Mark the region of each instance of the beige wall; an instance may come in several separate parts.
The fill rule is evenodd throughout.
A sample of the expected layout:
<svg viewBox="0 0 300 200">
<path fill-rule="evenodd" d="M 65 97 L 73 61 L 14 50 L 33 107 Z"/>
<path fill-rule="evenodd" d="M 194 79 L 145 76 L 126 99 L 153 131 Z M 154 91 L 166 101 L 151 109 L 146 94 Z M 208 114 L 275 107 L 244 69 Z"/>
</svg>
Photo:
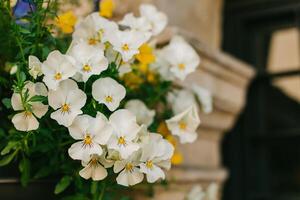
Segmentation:
<svg viewBox="0 0 300 200">
<path fill-rule="evenodd" d="M 221 16 L 222 4 L 223 0 L 117 0 L 117 14 L 121 15 L 129 11 L 133 11 L 137 14 L 139 3 L 151 3 L 155 4 L 158 8 L 167 14 L 169 18 L 169 24 L 173 26 L 177 26 L 184 30 L 195 37 L 199 39 L 202 43 L 206 44 L 211 47 L 218 49 L 220 47 L 221 35 Z"/>
<path fill-rule="evenodd" d="M 300 50 L 299 46 L 300 42 L 300 31 L 296 28 L 290 28 L 288 29 L 280 30 L 273 33 L 271 40 L 270 50 L 267 67 L 268 67 L 268 71 L 272 73 L 276 72 L 280 72 L 290 70 L 300 70 Z M 274 79 L 273 84 L 278 87 L 289 96 L 294 99 L 300 102 L 300 76 L 292 76 L 294 77 L 289 77 Z"/>
</svg>

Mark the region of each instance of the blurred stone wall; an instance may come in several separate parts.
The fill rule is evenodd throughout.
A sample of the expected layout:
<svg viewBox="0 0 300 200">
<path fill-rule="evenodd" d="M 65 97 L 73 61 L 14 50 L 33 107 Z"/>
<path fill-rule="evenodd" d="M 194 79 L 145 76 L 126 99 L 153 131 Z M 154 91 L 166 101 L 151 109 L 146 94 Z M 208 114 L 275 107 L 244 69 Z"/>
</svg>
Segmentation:
<svg viewBox="0 0 300 200">
<path fill-rule="evenodd" d="M 221 40 L 221 36 L 222 10 L 223 0 L 116 0 L 117 8 L 116 12 L 118 16 L 122 16 L 129 11 L 133 11 L 134 13 L 138 13 L 138 8 L 141 3 L 151 3 L 157 6 L 159 10 L 161 10 L 167 14 L 169 19 L 169 25 L 178 27 L 189 33 L 191 36 L 195 37 L 208 46 L 216 49 L 220 49 Z"/>
</svg>

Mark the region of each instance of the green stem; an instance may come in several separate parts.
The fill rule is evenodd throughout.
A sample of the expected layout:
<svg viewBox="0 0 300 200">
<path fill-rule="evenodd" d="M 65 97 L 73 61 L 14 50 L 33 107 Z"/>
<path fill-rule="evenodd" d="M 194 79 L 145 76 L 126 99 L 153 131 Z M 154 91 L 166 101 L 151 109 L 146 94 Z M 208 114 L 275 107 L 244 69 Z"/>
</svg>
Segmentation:
<svg viewBox="0 0 300 200">
<path fill-rule="evenodd" d="M 104 194 L 105 194 L 106 186 L 106 182 L 104 181 L 101 188 L 100 194 L 98 200 L 103 200 Z"/>
<path fill-rule="evenodd" d="M 19 38 L 20 37 L 16 37 L 16 41 L 20 50 L 20 51 L 22 58 L 23 61 L 25 65 L 26 63 L 26 61 L 25 56 L 21 42 Z"/>
</svg>

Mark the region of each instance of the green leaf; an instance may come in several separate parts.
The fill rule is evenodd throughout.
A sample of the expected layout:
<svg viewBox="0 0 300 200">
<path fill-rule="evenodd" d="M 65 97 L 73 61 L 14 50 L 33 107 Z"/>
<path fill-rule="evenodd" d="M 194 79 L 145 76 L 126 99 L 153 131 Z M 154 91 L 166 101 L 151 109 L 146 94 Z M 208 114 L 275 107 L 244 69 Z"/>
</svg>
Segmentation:
<svg viewBox="0 0 300 200">
<path fill-rule="evenodd" d="M 42 102 L 46 100 L 47 98 L 44 96 L 40 95 L 36 95 L 32 97 L 28 100 L 31 102 Z"/>
<path fill-rule="evenodd" d="M 38 171 L 34 176 L 35 179 L 37 179 L 45 177 L 49 175 L 49 173 L 50 175 L 52 171 L 52 167 L 50 166 L 46 166 L 48 167 L 44 167 L 39 170 Z"/>
<path fill-rule="evenodd" d="M 20 82 L 24 83 L 26 80 L 26 74 L 24 72 L 20 72 Z"/>
<path fill-rule="evenodd" d="M 30 163 L 28 159 L 27 158 L 23 158 L 19 164 L 19 169 L 21 173 L 21 180 L 20 178 L 22 186 L 26 186 L 28 184 L 30 177 Z"/>
<path fill-rule="evenodd" d="M 16 151 L 10 154 L 3 157 L 0 161 L 0 166 L 4 166 L 10 163 L 17 153 L 17 149 Z"/>
<path fill-rule="evenodd" d="M 30 34 L 31 32 L 30 31 L 26 29 L 21 27 L 19 30 L 21 33 L 26 34 Z"/>
<path fill-rule="evenodd" d="M 1 151 L 1 155 L 6 155 L 7 154 L 18 145 L 18 142 L 14 141 L 10 141 L 10 143 L 9 141 L 5 148 Z"/>
<path fill-rule="evenodd" d="M 2 102 L 4 106 L 8 109 L 10 109 L 12 107 L 11 103 L 11 99 L 9 98 L 6 98 L 2 99 Z"/>
<path fill-rule="evenodd" d="M 73 178 L 69 176 L 65 176 L 61 178 L 61 179 L 56 185 L 54 192 L 56 194 L 58 194 L 62 192 L 70 185 L 72 179 Z"/>
</svg>

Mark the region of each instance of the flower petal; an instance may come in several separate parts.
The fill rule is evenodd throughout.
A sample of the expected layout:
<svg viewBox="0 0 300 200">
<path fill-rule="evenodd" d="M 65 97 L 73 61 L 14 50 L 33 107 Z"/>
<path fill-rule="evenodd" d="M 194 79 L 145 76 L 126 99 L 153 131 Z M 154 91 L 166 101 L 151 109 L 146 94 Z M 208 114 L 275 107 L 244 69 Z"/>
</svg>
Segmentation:
<svg viewBox="0 0 300 200">
<path fill-rule="evenodd" d="M 16 129 L 22 131 L 29 131 L 38 129 L 39 125 L 39 123 L 36 118 L 32 115 L 26 115 L 26 114 L 24 111 L 13 116 L 12 121 Z"/>
</svg>

